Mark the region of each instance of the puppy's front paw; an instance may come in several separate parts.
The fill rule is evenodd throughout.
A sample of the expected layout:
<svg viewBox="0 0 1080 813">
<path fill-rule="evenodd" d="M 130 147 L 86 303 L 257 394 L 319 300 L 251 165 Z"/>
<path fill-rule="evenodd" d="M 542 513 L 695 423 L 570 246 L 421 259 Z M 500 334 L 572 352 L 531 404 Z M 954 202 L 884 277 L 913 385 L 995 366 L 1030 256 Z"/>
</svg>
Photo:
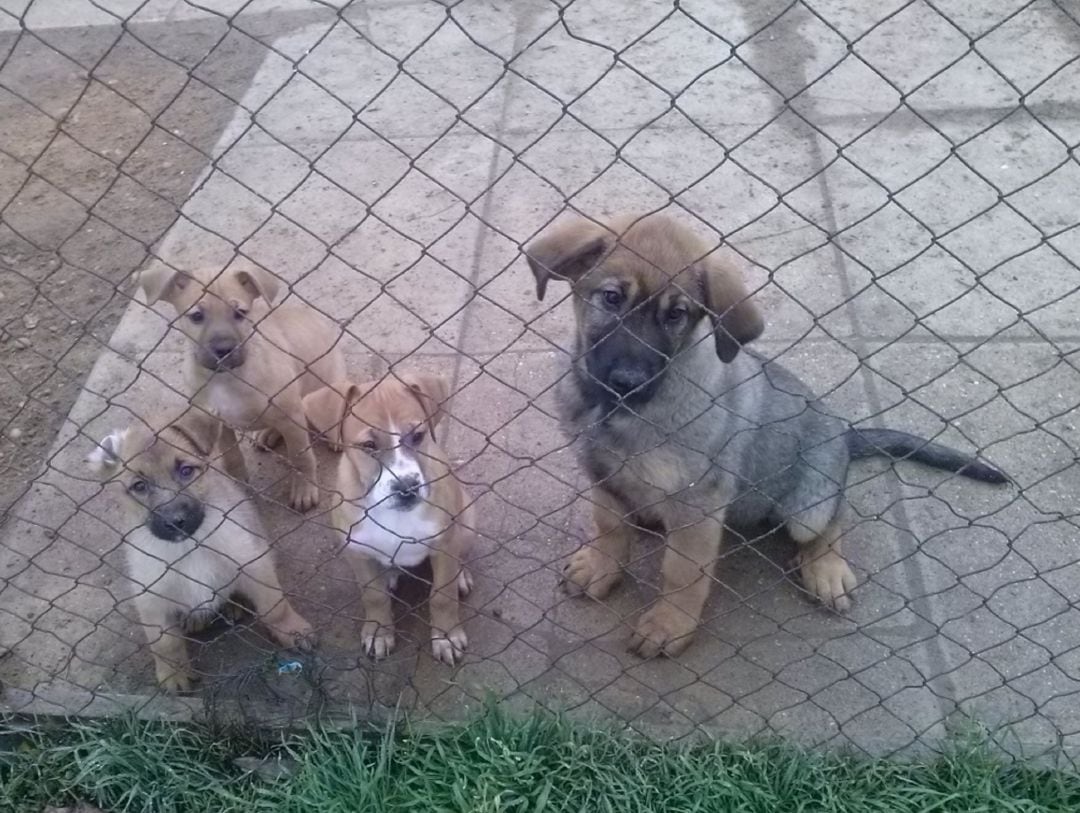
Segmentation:
<svg viewBox="0 0 1080 813">
<path fill-rule="evenodd" d="M 317 486 L 300 473 L 292 476 L 290 491 L 290 504 L 293 509 L 299 512 L 306 512 L 312 509 L 317 505 L 319 498 L 319 491 Z"/>
<path fill-rule="evenodd" d="M 587 545 L 582 547 L 572 555 L 570 560 L 563 570 L 563 576 L 560 584 L 564 591 L 572 595 L 584 593 L 597 600 L 604 599 L 622 578 L 622 569 L 618 562 L 592 547 Z"/>
<path fill-rule="evenodd" d="M 432 632 L 432 651 L 435 659 L 450 666 L 454 666 L 463 656 L 468 644 L 467 636 L 463 628 L 459 626 L 446 635 L 436 631 Z"/>
<path fill-rule="evenodd" d="M 374 621 L 365 621 L 362 626 L 361 639 L 365 653 L 370 657 L 376 660 L 384 658 L 392 652 L 396 643 L 393 628 L 386 625 L 381 625 Z"/>
<path fill-rule="evenodd" d="M 851 606 L 849 595 L 857 583 L 854 573 L 842 556 L 829 548 L 823 552 L 800 551 L 796 559 L 804 587 L 824 604 L 840 612 L 846 612 Z"/>
<path fill-rule="evenodd" d="M 677 656 L 692 642 L 698 623 L 684 612 L 661 599 L 657 604 L 644 613 L 630 639 L 628 649 L 644 658 L 652 658 L 661 654 L 671 657 Z"/>
<path fill-rule="evenodd" d="M 274 637 L 280 645 L 286 648 L 296 648 L 307 651 L 313 649 L 317 643 L 317 636 L 313 627 L 308 621 L 294 612 L 291 618 L 280 624 L 271 627 L 271 631 Z"/>
</svg>

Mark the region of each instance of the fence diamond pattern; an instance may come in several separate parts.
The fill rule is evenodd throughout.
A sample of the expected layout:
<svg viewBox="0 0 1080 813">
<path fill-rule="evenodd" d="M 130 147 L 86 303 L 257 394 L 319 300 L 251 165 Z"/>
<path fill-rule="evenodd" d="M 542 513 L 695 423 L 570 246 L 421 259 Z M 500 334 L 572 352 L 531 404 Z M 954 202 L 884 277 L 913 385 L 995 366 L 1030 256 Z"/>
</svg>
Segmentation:
<svg viewBox="0 0 1080 813">
<path fill-rule="evenodd" d="M 512 709 L 540 706 L 617 719 L 650 736 L 778 732 L 805 742 L 889 753 L 938 742 L 955 726 L 982 723 L 1013 751 L 1078 745 L 1080 549 L 1078 527 L 1080 227 L 1080 8 L 1067 1 L 702 2 L 335 0 L 0 0 L 0 681 L 7 710 L 65 713 L 236 714 L 269 722 L 352 708 L 377 718 L 401 709 L 444 720 L 464 715 L 491 695 Z M 430 659 L 421 589 L 402 588 L 397 651 L 376 663 L 359 651 L 359 593 L 329 524 L 330 481 L 319 509 L 303 516 L 285 507 L 288 468 L 281 454 L 244 451 L 289 598 L 319 629 L 315 654 L 281 653 L 257 626 L 203 635 L 191 646 L 203 685 L 195 696 L 175 699 L 156 690 L 146 643 L 131 612 L 117 514 L 83 459 L 116 426 L 180 409 L 189 395 L 181 373 L 185 345 L 168 306 L 148 307 L 131 282 L 140 267 L 223 268 L 238 256 L 262 266 L 342 328 L 351 378 L 362 381 L 409 369 L 448 376 L 452 394 L 440 439 L 476 504 L 475 591 L 466 603 L 469 654 L 454 670 Z M 657 545 L 636 548 L 629 582 L 604 603 L 564 597 L 556 588 L 566 556 L 593 536 L 587 477 L 557 424 L 553 389 L 568 368 L 574 327 L 568 291 L 538 301 L 521 252 L 534 237 L 572 212 L 595 219 L 666 209 L 743 267 L 768 322 L 757 349 L 801 373 L 833 410 L 859 425 L 903 428 L 992 458 L 1016 483 L 995 489 L 904 463 L 859 463 L 849 480 L 847 549 L 861 581 L 846 617 L 816 608 L 798 588 L 790 541 L 779 535 L 726 547 L 698 641 L 680 658 L 643 661 L 624 651 L 627 631 L 657 591 Z M 332 478 L 335 456 L 319 448 L 320 476 Z"/>
</svg>

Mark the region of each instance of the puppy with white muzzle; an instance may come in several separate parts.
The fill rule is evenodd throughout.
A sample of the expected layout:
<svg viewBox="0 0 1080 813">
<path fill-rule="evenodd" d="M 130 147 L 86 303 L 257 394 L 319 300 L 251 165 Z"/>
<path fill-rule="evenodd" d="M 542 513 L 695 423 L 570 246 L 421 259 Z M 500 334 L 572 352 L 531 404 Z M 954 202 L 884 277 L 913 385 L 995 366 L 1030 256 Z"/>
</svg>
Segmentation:
<svg viewBox="0 0 1080 813">
<path fill-rule="evenodd" d="M 316 391 L 303 399 L 308 420 L 330 443 L 342 447 L 336 486 L 341 499 L 333 510 L 333 524 L 342 537 L 345 552 L 361 587 L 364 616 L 361 633 L 364 650 L 377 659 L 391 653 L 395 640 L 390 594 L 397 582 L 397 568 L 414 568 L 430 558 L 432 570 L 430 601 L 432 648 L 434 658 L 452 666 L 467 646 L 467 636 L 461 624 L 460 598 L 470 591 L 473 579 L 463 562 L 473 539 L 468 499 L 434 436 L 450 391 L 447 380 L 433 375 L 389 375 L 380 381 L 359 384 L 344 382 Z"/>
<path fill-rule="evenodd" d="M 254 506 L 240 484 L 210 465 L 221 431 L 220 421 L 191 409 L 184 417 L 155 432 L 140 423 L 109 434 L 87 459 L 97 476 L 107 479 L 106 488 L 119 491 L 117 503 L 125 530 L 124 549 L 128 574 L 141 590 L 132 600 L 149 643 L 159 684 L 170 691 L 188 691 L 194 680 L 183 634 L 204 629 L 229 607 L 232 596 L 242 594 L 276 641 L 284 647 L 312 644 L 312 627 L 291 605 L 282 592 L 265 532 Z"/>
</svg>

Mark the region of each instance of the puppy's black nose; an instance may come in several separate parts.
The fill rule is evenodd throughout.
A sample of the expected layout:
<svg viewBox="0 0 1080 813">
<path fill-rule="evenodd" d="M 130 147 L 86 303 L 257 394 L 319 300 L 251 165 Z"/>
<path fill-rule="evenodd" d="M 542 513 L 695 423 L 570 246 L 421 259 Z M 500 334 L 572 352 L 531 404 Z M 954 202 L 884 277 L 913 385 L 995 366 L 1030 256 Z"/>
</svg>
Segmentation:
<svg viewBox="0 0 1080 813">
<path fill-rule="evenodd" d="M 150 530 L 158 538 L 168 541 L 175 541 L 193 534 L 202 524 L 204 517 L 204 509 L 200 502 L 184 493 L 165 504 L 153 509 L 151 513 Z"/>
<path fill-rule="evenodd" d="M 410 501 L 418 497 L 419 493 L 420 481 L 418 476 L 414 475 L 408 475 L 393 482 L 391 486 L 392 493 L 402 501 Z"/>
<path fill-rule="evenodd" d="M 236 348 L 236 343 L 230 340 L 215 340 L 210 342 L 209 347 L 211 352 L 218 360 L 222 360 L 229 356 Z"/>
<path fill-rule="evenodd" d="M 626 395 L 648 383 L 650 378 L 647 372 L 639 368 L 627 366 L 615 366 L 608 375 L 607 385 L 614 391 L 620 395 Z"/>
</svg>

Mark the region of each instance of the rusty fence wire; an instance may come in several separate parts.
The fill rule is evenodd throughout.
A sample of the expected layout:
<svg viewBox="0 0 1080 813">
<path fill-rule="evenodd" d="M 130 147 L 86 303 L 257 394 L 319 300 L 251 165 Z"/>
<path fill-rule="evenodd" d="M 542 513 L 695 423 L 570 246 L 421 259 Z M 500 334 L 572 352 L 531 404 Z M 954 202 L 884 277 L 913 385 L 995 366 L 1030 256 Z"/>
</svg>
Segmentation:
<svg viewBox="0 0 1080 813">
<path fill-rule="evenodd" d="M 1078 434 L 1080 8 L 1068 1 L 710 2 L 331 0 L 0 0 L 0 701 L 12 713 L 192 715 L 280 724 L 326 715 L 465 717 L 490 697 L 514 711 L 540 707 L 621 722 L 647 736 L 782 734 L 806 743 L 893 754 L 981 726 L 1014 753 L 1070 753 L 1080 739 L 1080 564 Z M 856 581 L 846 613 L 813 600 L 794 541 L 779 527 L 725 530 L 725 546 L 691 567 L 711 588 L 692 644 L 664 658 L 632 636 L 657 605 L 680 526 L 647 523 L 656 504 L 701 509 L 663 476 L 703 451 L 686 428 L 648 444 L 655 417 L 630 433 L 619 472 L 584 465 L 564 416 L 571 368 L 597 347 L 583 330 L 599 302 L 552 279 L 541 302 L 525 251 L 570 222 L 614 247 L 619 216 L 663 213 L 704 240 L 701 261 L 737 269 L 765 322 L 752 350 L 796 372 L 844 422 L 904 430 L 991 461 L 1012 479 L 993 486 L 880 455 L 847 474 L 840 532 Z M 444 545 L 385 592 L 386 574 L 349 556 L 334 506 L 350 499 L 375 539 L 416 530 L 371 500 L 431 502 L 474 541 L 470 550 Z M 570 596 L 561 586 L 575 550 L 603 548 L 605 532 L 636 536 L 622 584 L 603 597 Z M 315 389 L 303 372 L 351 397 L 381 385 L 350 414 L 328 397 L 328 436 L 311 440 L 294 391 Z M 592 486 L 621 476 L 656 477 L 639 506 L 610 502 Z M 457 579 L 462 579 L 461 637 L 430 638 L 436 618 L 453 620 Z M 252 429 L 274 424 L 287 442 L 263 452 Z M 255 620 L 215 600 L 241 586 Z M 314 342 L 330 329 L 346 371 Z M 537 273 L 575 274 L 549 253 Z M 223 378 L 251 384 L 239 409 Z M 623 239 L 623 261 L 655 251 Z M 200 605 L 182 629 L 181 601 Z M 623 341 L 620 358 L 649 353 Z M 770 421 L 760 403 L 744 419 Z M 389 611 L 394 633 L 371 618 Z"/>
</svg>

